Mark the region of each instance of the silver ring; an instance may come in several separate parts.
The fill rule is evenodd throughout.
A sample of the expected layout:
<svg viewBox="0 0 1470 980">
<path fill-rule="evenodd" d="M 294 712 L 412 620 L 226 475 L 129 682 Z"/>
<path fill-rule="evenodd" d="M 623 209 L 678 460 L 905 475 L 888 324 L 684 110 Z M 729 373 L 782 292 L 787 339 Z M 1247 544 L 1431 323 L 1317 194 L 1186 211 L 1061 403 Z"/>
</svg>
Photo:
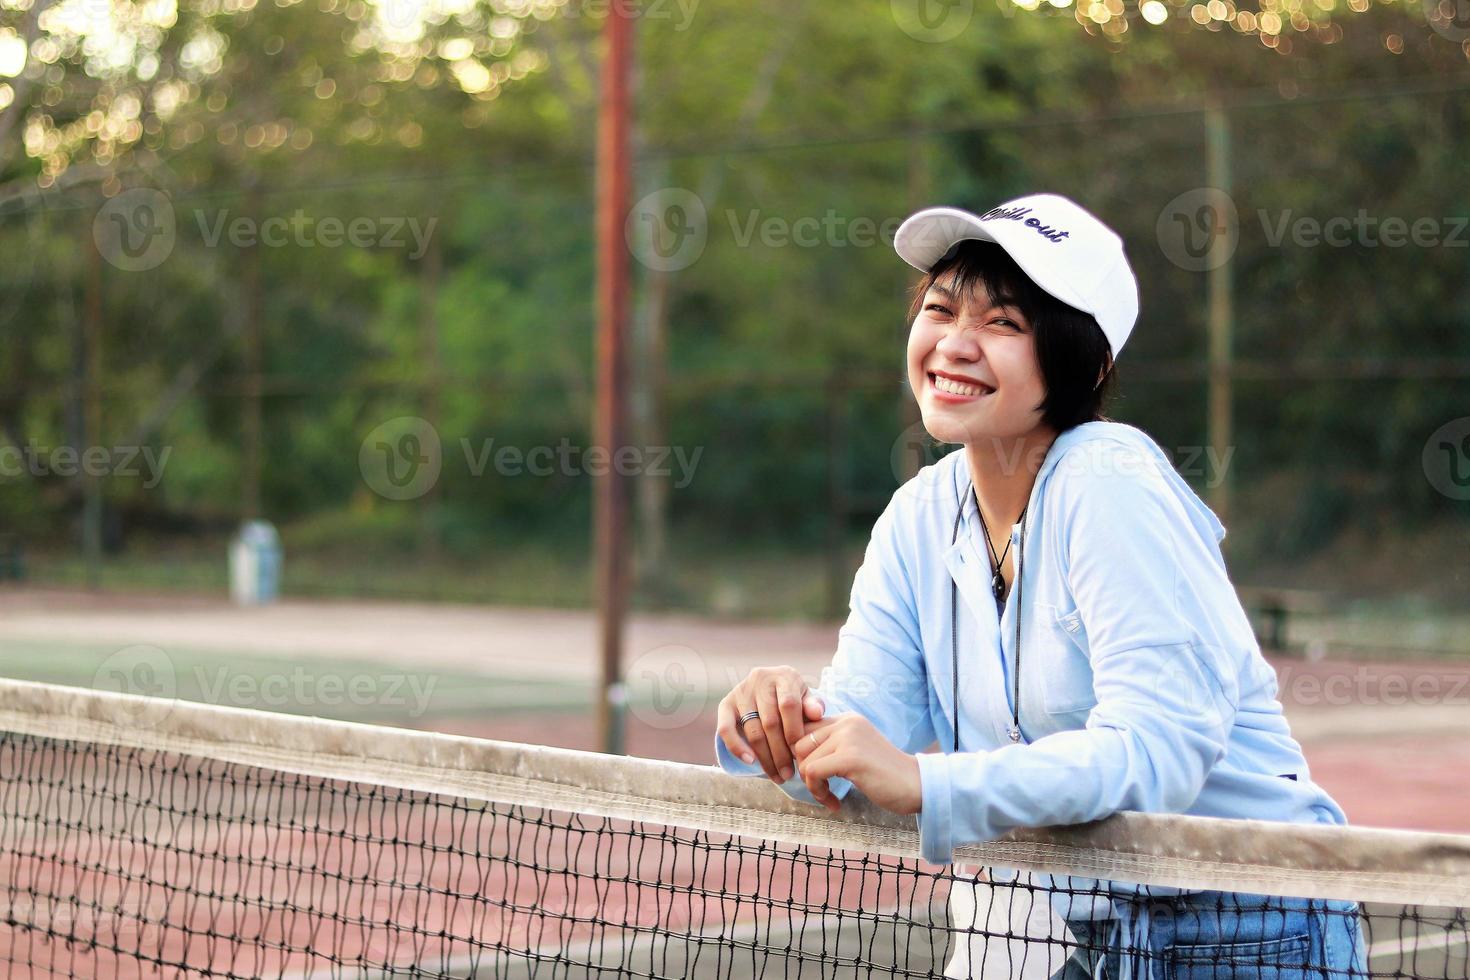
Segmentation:
<svg viewBox="0 0 1470 980">
<path fill-rule="evenodd" d="M 743 727 L 749 720 L 757 720 L 760 718 L 760 714 L 759 710 L 753 710 L 740 715 L 739 724 Z"/>
<path fill-rule="evenodd" d="M 813 732 L 808 734 L 808 738 L 810 738 L 813 742 L 814 749 L 819 747 L 820 742 L 816 739 L 815 732 Z"/>
</svg>

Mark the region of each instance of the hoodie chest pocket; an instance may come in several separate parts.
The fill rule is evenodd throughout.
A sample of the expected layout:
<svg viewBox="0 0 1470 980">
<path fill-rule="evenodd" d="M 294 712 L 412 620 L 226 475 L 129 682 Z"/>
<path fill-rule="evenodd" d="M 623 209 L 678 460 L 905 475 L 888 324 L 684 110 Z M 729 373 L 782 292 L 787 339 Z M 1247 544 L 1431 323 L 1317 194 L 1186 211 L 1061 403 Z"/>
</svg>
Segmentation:
<svg viewBox="0 0 1470 980">
<path fill-rule="evenodd" d="M 1080 616 L 1075 609 L 1038 604 L 1041 676 L 1045 709 L 1052 714 L 1082 713 L 1083 717 L 1078 720 L 1078 728 L 1085 720 L 1085 716 L 1096 704 L 1086 636 Z"/>
</svg>

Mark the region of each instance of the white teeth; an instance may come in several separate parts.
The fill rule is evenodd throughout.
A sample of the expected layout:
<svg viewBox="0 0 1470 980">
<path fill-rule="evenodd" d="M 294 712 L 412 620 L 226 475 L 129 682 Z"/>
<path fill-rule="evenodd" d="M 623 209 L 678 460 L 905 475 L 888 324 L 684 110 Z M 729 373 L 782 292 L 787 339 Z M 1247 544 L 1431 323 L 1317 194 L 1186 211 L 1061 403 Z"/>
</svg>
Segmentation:
<svg viewBox="0 0 1470 980">
<path fill-rule="evenodd" d="M 949 393 L 965 396 L 977 396 L 988 390 L 977 386 L 962 383 L 940 376 L 934 375 L 934 384 L 937 389 Z"/>
</svg>

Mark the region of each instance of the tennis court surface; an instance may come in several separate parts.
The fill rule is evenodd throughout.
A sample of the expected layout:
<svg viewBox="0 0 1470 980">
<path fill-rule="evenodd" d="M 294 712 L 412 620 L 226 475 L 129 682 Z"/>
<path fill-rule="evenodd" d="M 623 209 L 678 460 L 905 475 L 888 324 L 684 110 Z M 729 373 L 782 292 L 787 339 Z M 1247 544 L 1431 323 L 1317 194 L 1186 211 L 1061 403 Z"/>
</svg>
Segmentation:
<svg viewBox="0 0 1470 980">
<path fill-rule="evenodd" d="M 1363 829 L 1276 826 L 1129 814 L 1086 827 L 1031 833 L 960 851 L 964 865 L 945 869 L 920 862 L 914 822 L 855 802 L 837 816 L 790 800 L 763 780 L 734 780 L 715 769 L 14 681 L 0 683 L 0 889 L 0 960 L 7 976 L 890 977 L 939 976 L 952 960 L 958 976 L 1047 978 L 1082 946 L 1120 946 L 1125 976 L 1327 978 L 1332 972 L 1304 971 L 1292 897 L 1334 901 L 1328 918 L 1363 920 L 1363 950 L 1373 977 L 1470 977 L 1470 837 Z M 1138 941 L 1140 920 L 1185 942 L 1229 928 L 1214 941 L 1244 943 L 1245 972 Z M 1086 913 L 1098 929 L 1087 942 L 1064 923 Z M 1225 890 L 1255 897 L 1228 905 Z"/>
</svg>

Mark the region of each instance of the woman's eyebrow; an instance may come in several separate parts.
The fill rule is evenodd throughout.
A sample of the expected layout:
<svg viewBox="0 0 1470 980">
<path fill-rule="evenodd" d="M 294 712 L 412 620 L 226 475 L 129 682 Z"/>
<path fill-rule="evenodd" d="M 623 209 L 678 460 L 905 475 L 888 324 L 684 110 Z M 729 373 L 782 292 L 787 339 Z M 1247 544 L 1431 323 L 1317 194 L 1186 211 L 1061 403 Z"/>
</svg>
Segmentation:
<svg viewBox="0 0 1470 980">
<path fill-rule="evenodd" d="M 1003 296 L 994 301 L 986 303 L 985 308 L 979 311 L 977 315 L 984 315 L 992 313 L 1011 311 L 1019 314 L 1020 308 L 1016 300 L 1011 297 Z M 928 287 L 927 292 L 934 293 L 947 302 L 954 303 L 956 299 L 956 294 L 946 286 L 934 284 Z"/>
</svg>

